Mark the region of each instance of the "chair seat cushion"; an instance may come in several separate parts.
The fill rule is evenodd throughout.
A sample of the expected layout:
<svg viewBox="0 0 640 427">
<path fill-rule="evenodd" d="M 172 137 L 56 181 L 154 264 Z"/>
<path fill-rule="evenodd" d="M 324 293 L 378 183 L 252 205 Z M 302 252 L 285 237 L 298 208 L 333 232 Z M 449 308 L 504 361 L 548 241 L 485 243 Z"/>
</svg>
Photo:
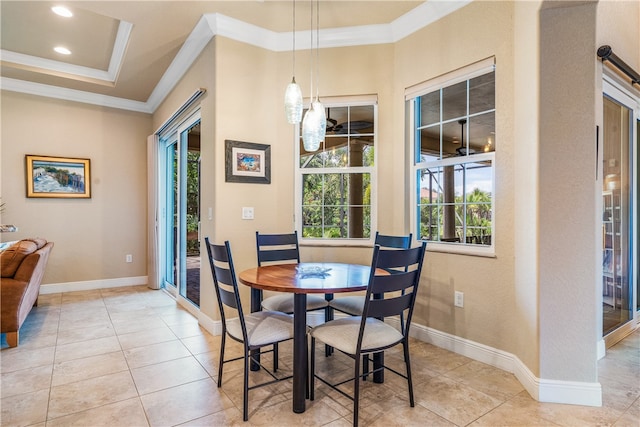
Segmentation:
<svg viewBox="0 0 640 427">
<path fill-rule="evenodd" d="M 354 296 L 338 297 L 337 298 L 329 302 L 329 306 L 335 309 L 340 311 L 354 316 L 358 316 L 362 314 L 364 307 L 365 300 L 365 296 L 361 295 Z"/>
<path fill-rule="evenodd" d="M 250 313 L 244 316 L 247 332 L 249 346 L 257 347 L 275 343 L 293 338 L 293 318 L 285 313 L 268 311 Z M 239 318 L 234 318 L 227 321 L 227 330 L 230 335 L 242 342 L 243 337 Z"/>
<path fill-rule="evenodd" d="M 361 320 L 361 316 L 355 316 L 330 321 L 313 328 L 310 333 L 315 338 L 339 350 L 349 354 L 355 354 L 360 326 Z M 396 328 L 377 319 L 372 318 L 368 318 L 366 322 L 365 330 L 363 338 L 362 351 L 372 350 L 392 345 L 399 342 L 403 339 L 403 335 Z"/>
<path fill-rule="evenodd" d="M 277 311 L 290 314 L 294 312 L 294 297 L 292 294 L 282 293 L 282 294 L 271 296 L 262 300 L 262 308 L 269 311 Z M 323 296 L 308 294 L 307 297 L 307 311 L 319 309 L 326 307 L 328 303 Z"/>
</svg>

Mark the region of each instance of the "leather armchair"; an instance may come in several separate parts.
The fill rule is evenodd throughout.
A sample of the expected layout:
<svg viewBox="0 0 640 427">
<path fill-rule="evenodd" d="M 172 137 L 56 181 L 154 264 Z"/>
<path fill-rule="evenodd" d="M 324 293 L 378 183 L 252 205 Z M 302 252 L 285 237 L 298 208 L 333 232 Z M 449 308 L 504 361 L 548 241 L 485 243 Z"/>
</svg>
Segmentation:
<svg viewBox="0 0 640 427">
<path fill-rule="evenodd" d="M 37 305 L 41 282 L 44 274 L 49 255 L 54 244 L 41 238 L 22 239 L 0 253 L 0 301 L 1 311 L 0 324 L 1 332 L 6 334 L 7 343 L 11 347 L 17 347 L 19 339 L 19 329 L 30 312 L 32 307 Z"/>
</svg>

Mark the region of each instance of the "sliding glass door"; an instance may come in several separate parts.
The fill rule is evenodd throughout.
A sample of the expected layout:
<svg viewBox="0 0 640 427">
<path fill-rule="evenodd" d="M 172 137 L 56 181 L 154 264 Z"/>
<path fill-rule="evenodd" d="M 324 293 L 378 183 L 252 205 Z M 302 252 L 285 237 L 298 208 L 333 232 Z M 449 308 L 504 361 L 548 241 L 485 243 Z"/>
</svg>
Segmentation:
<svg viewBox="0 0 640 427">
<path fill-rule="evenodd" d="M 603 238 L 602 261 L 602 288 L 603 332 L 607 345 L 611 345 L 626 335 L 626 329 L 632 327 L 632 321 L 638 309 L 637 248 L 638 237 L 636 232 L 638 211 L 637 194 L 638 183 L 637 166 L 637 154 L 638 108 L 640 100 L 605 81 L 605 92 L 603 100 L 603 138 L 602 157 L 603 161 L 602 216 L 602 234 Z"/>
<path fill-rule="evenodd" d="M 163 285 L 168 291 L 189 301 L 197 307 L 200 303 L 199 285 L 200 259 L 200 204 L 200 115 L 197 111 L 174 128 L 160 135 L 161 153 L 161 197 L 162 227 L 161 238 Z"/>
</svg>

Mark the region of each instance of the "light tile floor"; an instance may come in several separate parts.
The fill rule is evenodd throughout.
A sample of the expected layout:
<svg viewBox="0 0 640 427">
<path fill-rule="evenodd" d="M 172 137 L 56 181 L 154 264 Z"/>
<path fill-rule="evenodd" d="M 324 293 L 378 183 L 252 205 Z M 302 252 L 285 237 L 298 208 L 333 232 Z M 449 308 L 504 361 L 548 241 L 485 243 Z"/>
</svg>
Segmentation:
<svg viewBox="0 0 640 427">
<path fill-rule="evenodd" d="M 344 397 L 316 381 L 316 400 L 308 402 L 305 414 L 294 414 L 291 409 L 291 381 L 251 391 L 250 396 L 250 421 L 242 422 L 242 377 L 241 362 L 225 365 L 223 388 L 216 387 L 220 339 L 200 328 L 196 320 L 163 292 L 136 287 L 43 295 L 21 329 L 19 348 L 7 348 L 4 335 L 0 355 L 1 426 L 224 426 L 228 425 L 295 426 L 351 426 L 352 403 Z M 473 360 L 415 340 L 411 348 L 416 400 L 415 408 L 409 408 L 405 381 L 388 372 L 384 384 L 365 383 L 361 390 L 360 424 L 370 426 L 640 426 L 640 330 L 608 351 L 606 357 L 599 362 L 600 381 L 603 388 L 603 407 L 589 407 L 535 402 L 513 375 Z M 334 375 L 348 372 L 352 361 L 338 353 L 329 358 L 319 357 L 317 371 Z M 283 345 L 280 351 L 281 373 L 291 372 L 291 346 Z M 399 351 L 389 351 L 387 364 L 402 366 Z M 228 352 L 240 354 L 241 348 L 234 342 Z M 262 374 L 252 373 L 253 380 Z"/>
</svg>

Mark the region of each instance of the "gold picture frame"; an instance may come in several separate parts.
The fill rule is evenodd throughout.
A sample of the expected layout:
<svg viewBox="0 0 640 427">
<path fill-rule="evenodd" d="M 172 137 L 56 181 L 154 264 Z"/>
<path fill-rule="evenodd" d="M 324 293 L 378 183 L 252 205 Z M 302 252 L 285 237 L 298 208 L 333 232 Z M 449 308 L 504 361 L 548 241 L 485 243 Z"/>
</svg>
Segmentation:
<svg viewBox="0 0 640 427">
<path fill-rule="evenodd" d="M 28 198 L 91 198 L 91 180 L 90 159 L 31 155 L 25 155 L 26 167 L 26 186 Z"/>
</svg>

